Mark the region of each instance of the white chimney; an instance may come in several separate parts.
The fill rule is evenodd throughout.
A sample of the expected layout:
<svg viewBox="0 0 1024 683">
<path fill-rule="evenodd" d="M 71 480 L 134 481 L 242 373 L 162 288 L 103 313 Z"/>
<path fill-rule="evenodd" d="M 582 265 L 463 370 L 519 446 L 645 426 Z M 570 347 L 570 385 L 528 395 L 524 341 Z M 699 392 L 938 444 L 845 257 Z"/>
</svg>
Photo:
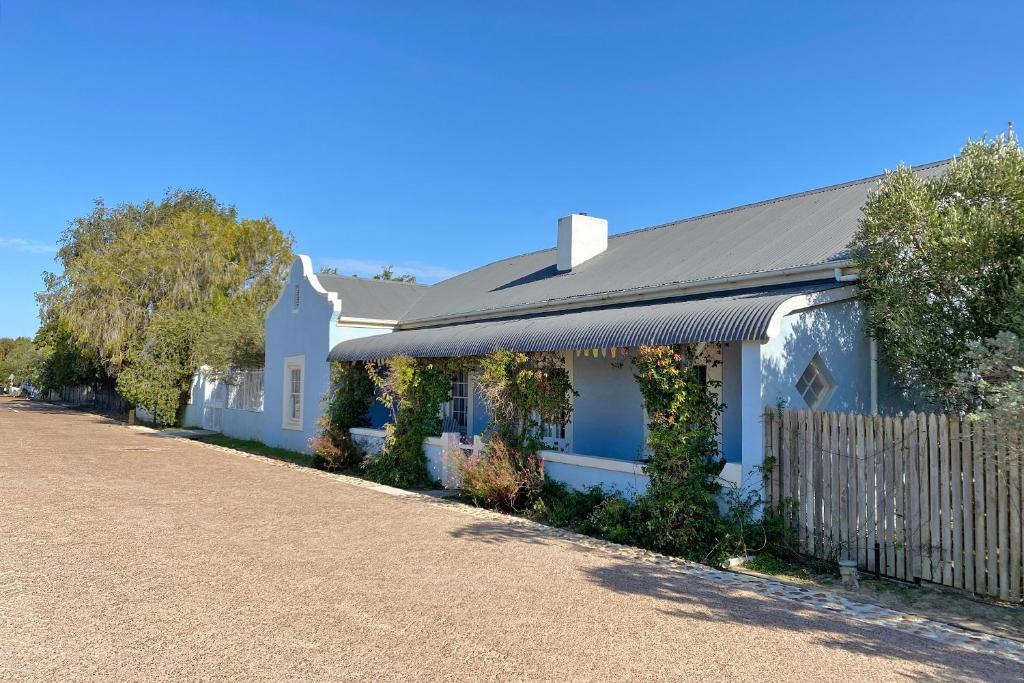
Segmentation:
<svg viewBox="0 0 1024 683">
<path fill-rule="evenodd" d="M 558 220 L 557 265 L 558 271 L 568 271 L 607 250 L 608 242 L 608 224 L 606 220 L 582 214 L 572 214 Z"/>
</svg>

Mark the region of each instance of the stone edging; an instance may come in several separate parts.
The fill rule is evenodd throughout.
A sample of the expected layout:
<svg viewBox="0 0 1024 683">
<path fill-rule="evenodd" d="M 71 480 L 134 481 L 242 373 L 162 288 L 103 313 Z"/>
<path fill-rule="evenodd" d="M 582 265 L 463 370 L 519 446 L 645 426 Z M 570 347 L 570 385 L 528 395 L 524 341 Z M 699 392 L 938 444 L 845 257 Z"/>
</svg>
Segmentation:
<svg viewBox="0 0 1024 683">
<path fill-rule="evenodd" d="M 1024 643 L 1012 639 L 974 631 L 867 603 L 861 603 L 823 589 L 805 587 L 780 581 L 724 570 L 634 547 L 618 544 L 525 519 L 437 497 L 384 485 L 349 475 L 333 473 L 226 447 L 178 437 L 169 437 L 274 465 L 301 470 L 307 473 L 390 495 L 412 498 L 424 503 L 514 527 L 524 528 L 553 539 L 563 540 L 621 558 L 627 558 L 669 568 L 683 576 L 693 576 L 726 588 L 751 592 L 760 596 L 780 599 L 827 613 L 836 614 L 859 622 L 912 634 L 935 641 L 981 654 L 998 656 L 1024 664 Z"/>
</svg>

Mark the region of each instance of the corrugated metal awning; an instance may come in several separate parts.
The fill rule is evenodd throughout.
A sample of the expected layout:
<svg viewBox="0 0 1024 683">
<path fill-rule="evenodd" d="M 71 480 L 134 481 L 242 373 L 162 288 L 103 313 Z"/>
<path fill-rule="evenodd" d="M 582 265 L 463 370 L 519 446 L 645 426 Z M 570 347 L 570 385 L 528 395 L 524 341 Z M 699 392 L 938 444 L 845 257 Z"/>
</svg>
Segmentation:
<svg viewBox="0 0 1024 683">
<path fill-rule="evenodd" d="M 341 342 L 332 349 L 329 360 L 377 360 L 397 355 L 420 357 L 450 357 L 484 355 L 500 349 L 525 352 L 554 351 L 662 344 L 764 340 L 773 315 L 785 301 L 795 296 L 818 293 L 841 286 L 835 280 L 789 286 L 694 296 L 656 302 L 614 306 L 398 331 Z"/>
</svg>

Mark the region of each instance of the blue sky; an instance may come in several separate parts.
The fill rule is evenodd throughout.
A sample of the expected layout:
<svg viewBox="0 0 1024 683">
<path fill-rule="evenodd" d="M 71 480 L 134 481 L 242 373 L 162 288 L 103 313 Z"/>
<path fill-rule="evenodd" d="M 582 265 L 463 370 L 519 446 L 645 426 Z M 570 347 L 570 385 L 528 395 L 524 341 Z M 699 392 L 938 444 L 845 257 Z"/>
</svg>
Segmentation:
<svg viewBox="0 0 1024 683">
<path fill-rule="evenodd" d="M 296 249 L 323 264 L 365 274 L 388 262 L 429 282 L 516 253 L 553 246 L 557 217 L 579 210 L 607 218 L 614 233 L 877 173 L 900 162 L 923 163 L 950 156 L 967 140 L 1024 120 L 1020 3 L 757 3 L 555 3 L 155 2 L 0 1 L 0 336 L 34 334 L 40 273 L 53 267 L 53 246 L 69 220 L 90 211 L 94 197 L 113 204 L 159 197 L 168 187 L 203 187 L 248 216 L 267 215 L 296 237 Z"/>
</svg>

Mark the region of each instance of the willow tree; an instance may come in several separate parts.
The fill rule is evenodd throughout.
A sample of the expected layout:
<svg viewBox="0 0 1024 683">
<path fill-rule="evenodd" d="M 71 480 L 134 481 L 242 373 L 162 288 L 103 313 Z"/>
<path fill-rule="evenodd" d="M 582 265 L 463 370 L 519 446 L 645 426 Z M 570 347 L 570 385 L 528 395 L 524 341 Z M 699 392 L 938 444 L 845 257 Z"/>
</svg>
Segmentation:
<svg viewBox="0 0 1024 683">
<path fill-rule="evenodd" d="M 81 348 L 98 357 L 127 400 L 156 409 L 159 422 L 168 423 L 178 420 L 193 371 L 204 364 L 220 370 L 230 366 L 249 367 L 263 363 L 263 315 L 276 298 L 290 262 L 292 238 L 279 230 L 270 218 L 241 219 L 234 207 L 220 204 L 211 194 L 200 190 L 179 190 L 167 193 L 162 200 L 108 207 L 100 200 L 90 215 L 73 220 L 61 238 L 57 259 L 63 271 L 44 275 L 46 290 L 40 296 L 42 319 L 61 323 Z"/>
</svg>

